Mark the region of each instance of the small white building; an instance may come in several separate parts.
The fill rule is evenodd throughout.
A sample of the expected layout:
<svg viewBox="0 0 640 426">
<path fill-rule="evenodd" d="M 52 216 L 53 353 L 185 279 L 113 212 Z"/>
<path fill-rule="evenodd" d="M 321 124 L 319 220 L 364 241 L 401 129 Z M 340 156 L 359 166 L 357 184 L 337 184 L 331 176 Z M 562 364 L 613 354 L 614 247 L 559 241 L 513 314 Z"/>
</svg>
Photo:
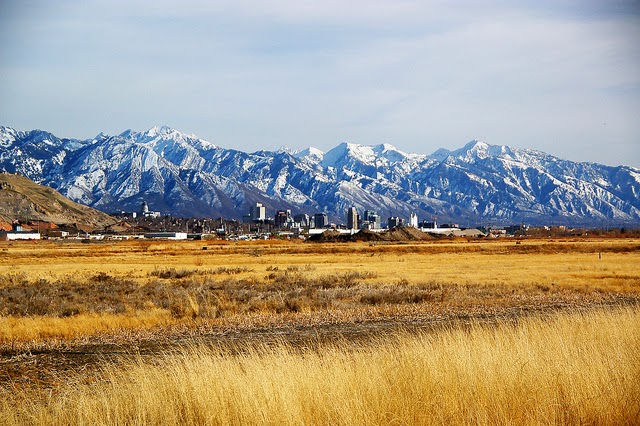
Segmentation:
<svg viewBox="0 0 640 426">
<path fill-rule="evenodd" d="M 178 240 L 187 240 L 187 232 L 155 232 L 153 233 L 148 233 L 144 234 L 144 239 L 157 239 Z"/>
<path fill-rule="evenodd" d="M 48 238 L 55 238 L 62 239 L 67 238 L 70 236 L 68 231 L 67 231 L 55 229 L 47 232 L 46 234 Z"/>
</svg>

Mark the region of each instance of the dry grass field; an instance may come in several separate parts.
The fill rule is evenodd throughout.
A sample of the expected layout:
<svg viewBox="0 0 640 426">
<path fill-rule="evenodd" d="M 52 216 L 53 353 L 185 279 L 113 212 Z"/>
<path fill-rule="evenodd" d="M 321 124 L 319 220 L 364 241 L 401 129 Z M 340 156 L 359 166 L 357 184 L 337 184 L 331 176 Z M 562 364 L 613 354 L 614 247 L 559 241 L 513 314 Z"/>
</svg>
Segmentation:
<svg viewBox="0 0 640 426">
<path fill-rule="evenodd" d="M 580 239 L 563 240 L 441 241 L 413 243 L 307 243 L 296 241 L 228 242 L 1 242 L 0 248 L 0 424 L 356 424 L 637 424 L 640 417 L 638 382 L 640 275 L 640 239 Z"/>
<path fill-rule="evenodd" d="M 314 321 L 329 317 L 334 321 L 455 311 L 487 311 L 507 307 L 533 308 L 537 306 L 583 304 L 638 298 L 640 291 L 640 240 L 614 240 L 467 242 L 393 244 L 348 243 L 344 244 L 316 244 L 281 241 L 246 243 L 202 242 L 122 242 L 89 244 L 49 242 L 0 243 L 0 349 L 102 335 L 175 326 L 186 327 L 236 325 L 249 322 Z"/>
<path fill-rule="evenodd" d="M 344 425 L 435 424 L 439 425 L 512 424 L 634 425 L 640 423 L 640 312 L 637 307 L 521 319 L 517 324 L 473 325 L 467 329 L 448 329 L 426 334 L 404 334 L 381 338 L 367 344 L 333 344 L 314 349 L 293 347 L 283 344 L 272 346 L 247 345 L 240 354 L 215 346 L 193 345 L 176 354 L 160 356 L 152 361 L 139 360 L 120 366 L 105 365 L 100 380 L 92 383 L 66 383 L 55 394 L 18 389 L 0 399 L 0 423 L 7 425 L 73 425 L 80 424 L 103 425 L 121 424 L 136 425 L 248 425 L 257 424 L 282 425 L 319 424 Z"/>
</svg>

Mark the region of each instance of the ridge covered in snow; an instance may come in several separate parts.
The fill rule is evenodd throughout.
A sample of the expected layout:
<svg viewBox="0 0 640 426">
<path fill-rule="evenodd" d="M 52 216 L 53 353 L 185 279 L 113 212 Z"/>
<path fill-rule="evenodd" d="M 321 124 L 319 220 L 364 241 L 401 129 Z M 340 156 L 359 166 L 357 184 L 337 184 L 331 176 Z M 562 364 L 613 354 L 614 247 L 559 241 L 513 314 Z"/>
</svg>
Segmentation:
<svg viewBox="0 0 640 426">
<path fill-rule="evenodd" d="M 458 150 L 441 149 L 428 156 L 403 152 L 389 143 L 369 146 L 344 142 L 325 153 L 313 147 L 297 152 L 287 148 L 249 153 L 219 147 L 194 135 L 187 135 L 165 125 L 138 132 L 130 129 L 112 137 L 102 133 L 89 140 L 61 139 L 48 132 L 38 130 L 22 131 L 0 126 L 0 168 L 22 174 L 39 183 L 52 186 L 71 199 L 108 212 L 137 210 L 144 199 L 152 209 L 173 215 L 241 218 L 254 202 L 262 202 L 274 215 L 276 208 L 305 213 L 325 212 L 338 221 L 344 221 L 346 207 L 376 210 L 382 216 L 406 216 L 415 211 L 421 219 L 438 216 L 439 220 L 465 223 L 596 224 L 603 223 L 640 224 L 640 170 L 625 166 L 613 167 L 592 163 L 578 163 L 560 159 L 538 151 L 499 146 L 473 140 Z"/>
</svg>

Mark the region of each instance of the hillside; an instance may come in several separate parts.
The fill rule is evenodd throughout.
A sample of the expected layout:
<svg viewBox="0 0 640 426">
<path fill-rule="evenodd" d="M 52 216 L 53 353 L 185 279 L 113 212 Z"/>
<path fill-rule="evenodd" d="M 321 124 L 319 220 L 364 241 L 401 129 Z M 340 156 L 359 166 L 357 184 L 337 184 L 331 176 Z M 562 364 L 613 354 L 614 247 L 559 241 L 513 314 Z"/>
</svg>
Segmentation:
<svg viewBox="0 0 640 426">
<path fill-rule="evenodd" d="M 72 201 L 62 195 L 52 188 L 37 184 L 25 177 L 20 175 L 7 173 L 0 173 L 0 220 L 8 222 L 18 219 L 24 221 L 38 221 L 49 222 L 61 225 L 72 225 L 95 229 L 102 228 L 116 222 L 114 218 L 104 213 Z"/>
</svg>

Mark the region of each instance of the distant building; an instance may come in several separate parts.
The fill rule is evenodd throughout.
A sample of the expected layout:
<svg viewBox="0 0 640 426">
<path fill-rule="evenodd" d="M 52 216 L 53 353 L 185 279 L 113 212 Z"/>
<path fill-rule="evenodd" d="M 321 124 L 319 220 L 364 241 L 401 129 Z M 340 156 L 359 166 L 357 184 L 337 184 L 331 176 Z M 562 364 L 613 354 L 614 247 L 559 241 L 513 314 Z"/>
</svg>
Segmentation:
<svg viewBox="0 0 640 426">
<path fill-rule="evenodd" d="M 313 222 L 314 228 L 319 229 L 325 228 L 328 227 L 329 223 L 327 214 L 323 213 L 315 213 L 313 217 Z"/>
<path fill-rule="evenodd" d="M 362 228 L 371 229 L 381 229 L 381 220 L 379 215 L 375 211 L 369 210 L 364 211 L 363 219 Z"/>
<path fill-rule="evenodd" d="M 350 207 L 347 211 L 347 229 L 351 229 L 351 230 L 360 228 L 359 227 L 359 215 L 357 211 L 356 207 Z"/>
<path fill-rule="evenodd" d="M 251 221 L 265 221 L 266 219 L 266 207 L 261 203 L 255 203 L 255 205 L 252 205 L 250 209 L 250 217 Z"/>
<path fill-rule="evenodd" d="M 492 238 L 497 238 L 506 236 L 507 234 L 505 229 L 490 229 L 488 232 L 488 236 Z"/>
<path fill-rule="evenodd" d="M 505 229 L 508 235 L 525 235 L 528 231 L 530 226 L 526 225 L 522 224 L 523 225 L 515 225 L 507 226 Z M 556 227 L 558 231 L 563 232 L 567 231 L 565 226 L 560 226 L 562 227 Z"/>
<path fill-rule="evenodd" d="M 438 228 L 437 223 L 434 218 L 434 220 L 433 222 L 425 221 L 420 222 L 419 225 L 420 228 L 429 229 L 436 229 Z"/>
<path fill-rule="evenodd" d="M 148 233 L 144 234 L 144 239 L 157 239 L 178 240 L 185 240 L 188 238 L 188 234 L 185 232 L 157 232 L 153 233 Z"/>
<path fill-rule="evenodd" d="M 21 240 L 39 240 L 41 237 L 40 233 L 29 230 L 24 230 L 21 223 L 18 221 L 14 221 L 12 227 L 12 231 L 0 231 L 0 240 L 6 241 Z"/>
<path fill-rule="evenodd" d="M 388 227 L 389 229 L 404 225 L 404 221 L 403 219 L 398 217 L 393 216 L 388 218 Z"/>
<path fill-rule="evenodd" d="M 150 211 L 148 205 L 145 200 L 144 202 L 143 200 L 140 211 L 140 216 L 144 218 L 157 218 L 161 216 L 161 213 L 157 211 Z M 134 212 L 133 217 L 134 219 L 136 216 Z"/>
<path fill-rule="evenodd" d="M 454 229 L 458 229 L 460 228 L 459 224 L 453 223 L 445 223 L 440 226 L 442 228 Z"/>
<path fill-rule="evenodd" d="M 416 213 L 414 212 L 410 213 L 409 226 L 418 228 L 418 218 Z"/>
<path fill-rule="evenodd" d="M 50 238 L 68 238 L 70 234 L 69 231 L 68 231 L 56 229 L 52 230 L 48 230 L 45 235 Z"/>
<path fill-rule="evenodd" d="M 308 228 L 310 225 L 310 218 L 308 214 L 296 214 L 293 219 L 294 221 L 297 225 L 298 226 L 302 228 Z"/>
<path fill-rule="evenodd" d="M 283 228 L 289 225 L 291 212 L 290 210 L 278 210 L 274 219 L 274 221 L 276 228 Z"/>
</svg>

